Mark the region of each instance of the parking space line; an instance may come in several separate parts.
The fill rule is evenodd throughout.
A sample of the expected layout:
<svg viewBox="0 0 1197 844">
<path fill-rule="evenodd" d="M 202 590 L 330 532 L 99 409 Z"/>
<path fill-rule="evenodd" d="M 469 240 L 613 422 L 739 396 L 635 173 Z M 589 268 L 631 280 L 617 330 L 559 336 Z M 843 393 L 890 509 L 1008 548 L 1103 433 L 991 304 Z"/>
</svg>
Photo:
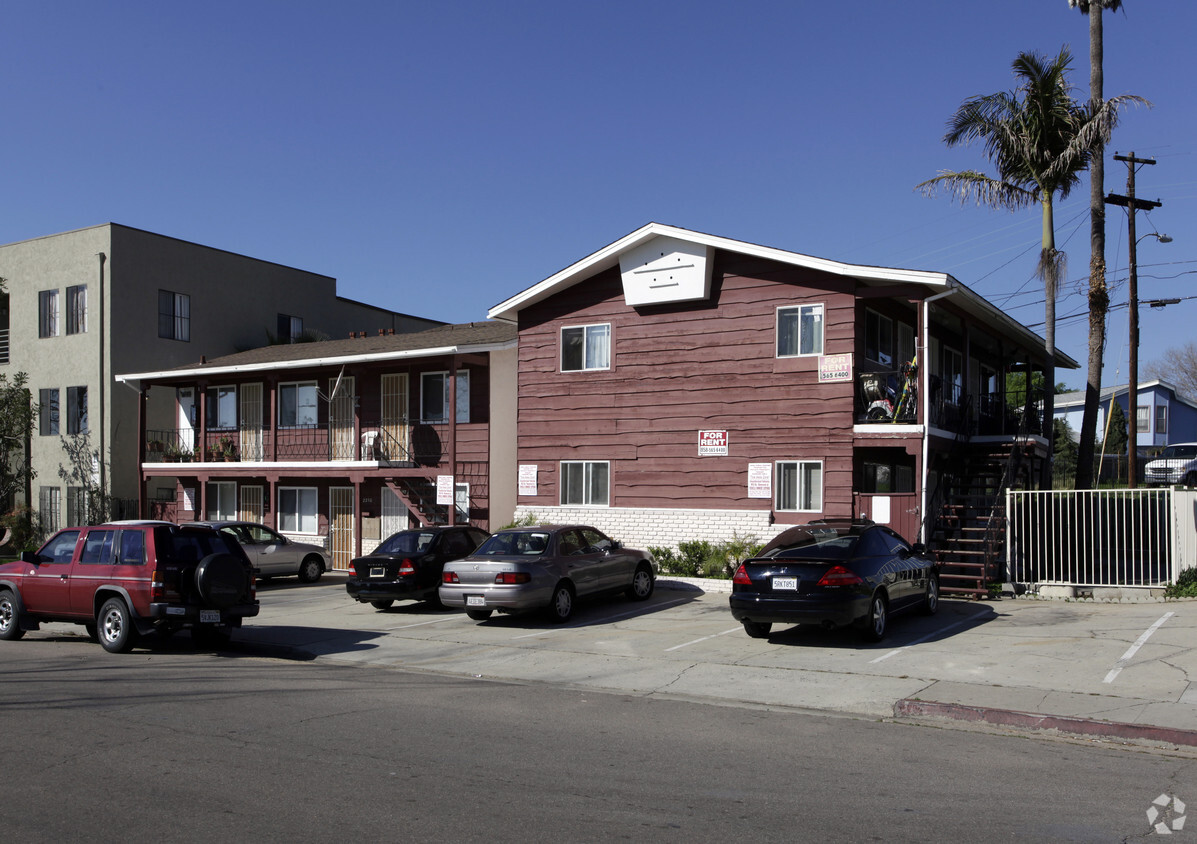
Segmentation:
<svg viewBox="0 0 1197 844">
<path fill-rule="evenodd" d="M 936 636 L 940 635 L 960 626 L 975 621 L 971 618 L 965 618 L 944 628 L 940 628 L 906 645 L 891 651 L 870 661 L 870 664 L 878 663 L 902 652 L 914 646 L 925 642 Z"/>
<path fill-rule="evenodd" d="M 665 652 L 670 652 L 676 650 L 695 644 L 734 632 L 741 630 L 741 626 L 736 627 L 684 643 L 666 649 Z"/>
<path fill-rule="evenodd" d="M 1146 642 L 1174 613 L 1170 611 L 1159 619 L 1140 636 L 1116 663 L 1114 668 L 1110 670 L 1102 682 L 1109 684 L 1113 682 L 1126 664 Z"/>
<path fill-rule="evenodd" d="M 453 614 L 426 621 L 392 627 L 384 628 L 384 632 L 406 629 L 454 620 L 464 617 L 459 614 Z"/>
<path fill-rule="evenodd" d="M 589 624 L 572 624 L 559 626 L 513 637 L 513 640 L 525 639 L 549 634 L 557 631 L 582 628 Z M 618 621 L 626 618 L 644 614 L 641 610 L 633 610 L 603 619 L 603 623 Z M 681 604 L 686 602 L 690 599 L 685 598 L 657 605 L 654 609 L 661 609 Z"/>
</svg>

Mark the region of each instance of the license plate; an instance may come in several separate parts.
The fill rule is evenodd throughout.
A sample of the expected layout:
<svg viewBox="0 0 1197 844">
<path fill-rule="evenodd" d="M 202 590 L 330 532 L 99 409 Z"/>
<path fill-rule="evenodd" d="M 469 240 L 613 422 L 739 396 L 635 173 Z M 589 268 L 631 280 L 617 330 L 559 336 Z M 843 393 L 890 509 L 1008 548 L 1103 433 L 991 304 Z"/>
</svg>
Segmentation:
<svg viewBox="0 0 1197 844">
<path fill-rule="evenodd" d="M 466 597 L 466 606 L 477 607 L 485 607 L 485 597 L 481 595 L 470 595 Z"/>
<path fill-rule="evenodd" d="M 385 569 L 382 567 L 372 567 L 370 570 L 370 578 L 380 578 L 385 576 Z"/>
<path fill-rule="evenodd" d="M 219 623 L 221 620 L 221 614 L 219 610 L 200 610 L 200 623 Z"/>
<path fill-rule="evenodd" d="M 773 577 L 771 582 L 773 591 L 797 591 L 798 587 L 798 579 L 795 577 Z"/>
</svg>

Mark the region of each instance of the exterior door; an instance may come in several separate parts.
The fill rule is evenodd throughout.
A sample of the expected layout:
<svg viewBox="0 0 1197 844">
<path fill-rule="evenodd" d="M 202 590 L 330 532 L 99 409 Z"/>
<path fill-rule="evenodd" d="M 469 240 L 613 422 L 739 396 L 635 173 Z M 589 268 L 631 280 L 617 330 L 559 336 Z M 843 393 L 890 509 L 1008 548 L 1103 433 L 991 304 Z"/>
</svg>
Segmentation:
<svg viewBox="0 0 1197 844">
<path fill-rule="evenodd" d="M 356 460 L 354 431 L 355 377 L 349 376 L 329 380 L 330 410 L 329 418 L 330 460 Z"/>
<path fill-rule="evenodd" d="M 189 388 L 178 388 L 177 393 L 177 406 L 178 410 L 177 425 L 177 434 L 178 440 L 176 444 L 178 448 L 193 451 L 195 446 L 194 428 L 196 419 L 195 414 L 195 400 L 194 391 Z"/>
<path fill-rule="evenodd" d="M 354 492 L 352 487 L 330 487 L 330 548 L 333 569 L 347 570 L 355 554 L 354 511 Z"/>
<path fill-rule="evenodd" d="M 382 436 L 380 451 L 381 459 L 396 462 L 410 460 L 410 441 L 408 376 L 405 372 L 395 374 L 384 374 L 381 379 L 382 419 L 381 418 Z"/>
<path fill-rule="evenodd" d="M 262 430 L 263 408 L 263 388 L 261 383 L 241 384 L 239 391 L 239 451 L 241 461 L 260 461 L 264 459 Z"/>
</svg>

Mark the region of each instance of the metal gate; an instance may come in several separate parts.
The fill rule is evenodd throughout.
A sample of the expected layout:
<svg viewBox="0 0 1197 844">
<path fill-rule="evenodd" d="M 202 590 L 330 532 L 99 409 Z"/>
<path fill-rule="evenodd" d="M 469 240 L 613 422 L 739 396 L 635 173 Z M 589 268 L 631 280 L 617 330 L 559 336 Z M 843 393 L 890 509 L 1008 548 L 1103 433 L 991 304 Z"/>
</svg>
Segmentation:
<svg viewBox="0 0 1197 844">
<path fill-rule="evenodd" d="M 347 570 L 355 554 L 354 509 L 354 491 L 352 487 L 330 487 L 330 511 L 329 550 L 332 557 L 333 568 L 339 570 Z"/>
</svg>

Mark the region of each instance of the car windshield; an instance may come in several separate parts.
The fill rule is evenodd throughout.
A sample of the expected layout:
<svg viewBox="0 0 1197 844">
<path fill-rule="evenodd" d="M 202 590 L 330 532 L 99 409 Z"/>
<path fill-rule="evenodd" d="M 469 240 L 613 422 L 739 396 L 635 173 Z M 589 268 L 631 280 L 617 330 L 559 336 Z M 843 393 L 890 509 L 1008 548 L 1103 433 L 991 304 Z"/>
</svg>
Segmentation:
<svg viewBox="0 0 1197 844">
<path fill-rule="evenodd" d="M 1159 459 L 1192 459 L 1197 457 L 1197 444 L 1182 444 L 1167 446 L 1159 455 Z"/>
<path fill-rule="evenodd" d="M 834 560 L 849 559 L 853 554 L 860 538 L 858 534 L 831 527 L 807 526 L 787 531 L 783 543 L 773 548 L 767 548 L 760 556 L 771 558 Z"/>
<path fill-rule="evenodd" d="M 436 536 L 435 532 L 423 531 L 405 531 L 392 535 L 377 548 L 374 553 L 393 554 L 409 554 L 426 552 L 431 546 Z"/>
<path fill-rule="evenodd" d="M 537 556 L 545 553 L 549 542 L 549 534 L 540 532 L 518 532 L 498 533 L 492 536 L 479 548 L 474 552 L 474 556 Z"/>
</svg>

